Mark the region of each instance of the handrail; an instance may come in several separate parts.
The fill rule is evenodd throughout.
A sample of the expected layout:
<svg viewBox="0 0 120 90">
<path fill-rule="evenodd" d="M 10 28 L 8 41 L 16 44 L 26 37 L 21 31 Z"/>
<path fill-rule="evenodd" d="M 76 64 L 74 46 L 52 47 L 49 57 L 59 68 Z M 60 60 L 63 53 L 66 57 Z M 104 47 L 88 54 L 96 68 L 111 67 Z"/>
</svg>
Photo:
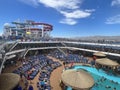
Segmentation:
<svg viewBox="0 0 120 90">
<path fill-rule="evenodd" d="M 66 56 L 67 56 L 65 52 L 58 47 L 56 48 L 61 52 Z"/>
<path fill-rule="evenodd" d="M 3 67 L 4 64 L 6 60 L 6 53 L 3 58 L 2 65 L 1 63 L 0 70 L 0 74 L 1 74 Z"/>
<path fill-rule="evenodd" d="M 19 42 L 15 42 L 15 44 L 11 47 L 9 51 L 13 51 L 12 50 L 18 43 Z"/>
</svg>

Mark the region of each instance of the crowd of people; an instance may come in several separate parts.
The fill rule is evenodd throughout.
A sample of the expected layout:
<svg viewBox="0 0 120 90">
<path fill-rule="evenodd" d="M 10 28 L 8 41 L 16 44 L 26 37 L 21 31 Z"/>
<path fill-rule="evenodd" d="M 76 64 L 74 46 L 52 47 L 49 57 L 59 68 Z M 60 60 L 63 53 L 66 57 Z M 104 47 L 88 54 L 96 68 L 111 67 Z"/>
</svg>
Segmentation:
<svg viewBox="0 0 120 90">
<path fill-rule="evenodd" d="M 95 83 L 94 87 L 97 88 L 101 87 L 106 89 L 107 90 L 117 90 L 116 86 L 117 88 L 119 86 L 118 82 L 114 82 L 113 80 L 110 80 L 109 83 L 108 85 L 107 80 L 103 75 L 102 77 L 98 78 Z M 109 85 L 110 84 L 113 84 L 114 86 Z"/>
<path fill-rule="evenodd" d="M 51 50 L 51 52 L 46 55 L 42 54 L 33 56 L 31 56 L 28 58 L 22 61 L 22 66 L 21 66 L 12 72 L 18 74 L 19 74 L 25 85 L 25 90 L 34 90 L 32 89 L 33 87 L 31 83 L 31 79 L 32 81 L 36 76 L 39 73 L 40 74 L 38 80 L 38 82 L 36 82 L 36 87 L 37 85 L 38 90 L 51 90 L 52 88 L 50 84 L 50 76 L 52 71 L 58 67 L 62 65 L 57 61 L 54 61 L 46 56 L 50 56 L 53 57 L 61 61 L 62 63 L 63 61 L 63 66 L 66 68 L 64 69 L 71 68 L 74 66 L 74 63 L 78 63 L 89 64 L 93 65 L 96 63 L 92 61 L 91 61 L 86 57 L 80 54 L 75 54 L 71 52 L 67 52 L 63 53 L 63 52 L 58 50 L 58 49 L 55 50 Z M 69 67 L 66 67 L 66 65 L 69 65 Z M 20 88 L 20 86 L 18 90 L 22 90 Z M 120 66 L 118 69 L 120 70 Z M 22 79 L 25 78 L 24 80 Z"/>
<path fill-rule="evenodd" d="M 32 86 L 31 81 L 32 80 L 35 78 L 38 73 L 40 73 L 39 79 L 38 77 L 39 82 L 35 83 L 38 85 L 36 85 L 38 88 L 38 90 L 51 90 L 50 81 L 50 76 L 52 71 L 58 67 L 62 65 L 60 63 L 49 58 L 45 55 L 41 54 L 43 55 L 30 56 L 29 58 L 22 60 L 22 66 L 21 66 L 12 72 L 18 74 L 19 74 L 21 78 L 21 80 L 23 80 L 24 85 L 25 83 L 25 88 L 30 89 L 28 90 L 33 90 L 28 88 L 30 87 L 28 86 Z M 58 59 L 62 62 L 63 62 L 63 64 L 64 66 L 68 64 L 70 64 L 70 67 L 69 68 L 73 66 L 74 63 L 83 63 L 87 64 L 88 62 L 88 58 L 87 58 L 82 55 L 80 55 L 69 53 L 66 55 L 58 50 L 57 49 L 53 51 L 48 54 L 48 56 L 50 56 L 54 57 Z M 24 77 L 24 81 L 23 79 Z M 18 90 L 20 90 L 19 88 Z"/>
<path fill-rule="evenodd" d="M 84 55 L 79 54 L 81 55 L 69 53 L 65 54 L 58 50 L 55 50 L 53 51 L 48 55 L 54 57 L 67 64 L 74 63 L 80 63 L 87 64 L 91 64 L 91 63 L 88 58 L 83 56 Z"/>
<path fill-rule="evenodd" d="M 37 74 L 40 73 L 39 81 L 39 85 L 37 82 L 37 86 L 39 90 L 51 90 L 51 87 L 49 81 L 51 72 L 56 68 L 59 66 L 60 66 L 62 65 L 58 62 L 56 62 L 48 58 L 46 57 L 48 56 L 43 55 L 39 55 L 37 56 L 33 56 L 29 57 L 27 61 L 23 61 L 23 65 L 17 69 L 12 72 L 15 73 L 19 74 L 22 79 L 23 77 L 31 82 L 32 78 L 33 80 Z M 42 85 L 43 83 L 44 81 L 44 85 Z M 45 83 L 46 82 L 48 83 Z"/>
<path fill-rule="evenodd" d="M 76 47 L 86 49 L 100 51 L 107 52 L 120 54 L 120 47 L 113 46 L 103 45 L 105 46 L 93 45 L 81 44 L 75 45 L 77 44 L 71 45 L 73 44 L 67 44 L 67 46 L 74 47 Z"/>
</svg>

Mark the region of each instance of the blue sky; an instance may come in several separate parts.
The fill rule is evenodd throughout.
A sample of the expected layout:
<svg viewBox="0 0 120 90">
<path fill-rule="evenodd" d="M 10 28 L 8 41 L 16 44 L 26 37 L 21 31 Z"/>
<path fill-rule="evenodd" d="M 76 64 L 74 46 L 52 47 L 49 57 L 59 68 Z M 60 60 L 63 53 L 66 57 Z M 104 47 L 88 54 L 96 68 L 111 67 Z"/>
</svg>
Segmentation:
<svg viewBox="0 0 120 90">
<path fill-rule="evenodd" d="M 120 35 L 120 0 L 0 0 L 0 33 L 4 32 L 3 31 L 3 27 L 4 23 L 10 23 L 13 21 L 17 21 L 19 18 L 21 21 L 28 20 L 33 20 L 39 22 L 45 22 L 53 25 L 54 28 L 52 32 L 51 33 L 52 36 L 57 37 L 72 37 L 91 36 L 100 35 L 109 36 L 113 36 Z"/>
</svg>

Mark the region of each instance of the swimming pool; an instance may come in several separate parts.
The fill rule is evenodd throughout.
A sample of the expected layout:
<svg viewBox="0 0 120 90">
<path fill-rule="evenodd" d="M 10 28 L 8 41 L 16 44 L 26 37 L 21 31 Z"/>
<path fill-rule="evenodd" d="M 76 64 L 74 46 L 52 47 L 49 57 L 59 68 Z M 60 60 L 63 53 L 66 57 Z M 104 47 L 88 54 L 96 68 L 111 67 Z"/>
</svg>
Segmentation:
<svg viewBox="0 0 120 90">
<path fill-rule="evenodd" d="M 79 69 L 83 69 L 87 71 L 89 73 L 90 73 L 93 78 L 94 78 L 95 84 L 91 90 L 120 90 L 120 76 L 113 76 L 115 75 L 108 74 L 104 71 L 100 69 L 98 71 L 96 68 L 87 66 L 77 65 L 76 66 L 75 65 L 73 69 L 78 70 Z M 72 90 L 72 88 L 70 87 L 68 87 L 67 90 Z"/>
</svg>

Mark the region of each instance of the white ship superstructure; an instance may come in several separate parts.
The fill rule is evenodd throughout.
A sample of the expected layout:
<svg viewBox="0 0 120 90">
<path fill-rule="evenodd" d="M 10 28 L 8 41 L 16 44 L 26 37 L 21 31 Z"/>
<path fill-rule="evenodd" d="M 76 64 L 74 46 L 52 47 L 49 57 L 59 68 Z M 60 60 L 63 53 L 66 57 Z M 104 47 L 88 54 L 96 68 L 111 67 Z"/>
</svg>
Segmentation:
<svg viewBox="0 0 120 90">
<path fill-rule="evenodd" d="M 53 29 L 53 26 L 49 24 L 45 23 L 37 22 L 30 20 L 26 20 L 25 22 L 15 21 L 17 22 L 12 22 L 13 25 L 11 25 L 7 23 L 4 25 L 4 34 L 3 34 L 6 39 L 21 39 L 25 38 L 30 39 L 38 39 L 46 37 L 49 38 L 50 37 L 50 33 Z"/>
</svg>

